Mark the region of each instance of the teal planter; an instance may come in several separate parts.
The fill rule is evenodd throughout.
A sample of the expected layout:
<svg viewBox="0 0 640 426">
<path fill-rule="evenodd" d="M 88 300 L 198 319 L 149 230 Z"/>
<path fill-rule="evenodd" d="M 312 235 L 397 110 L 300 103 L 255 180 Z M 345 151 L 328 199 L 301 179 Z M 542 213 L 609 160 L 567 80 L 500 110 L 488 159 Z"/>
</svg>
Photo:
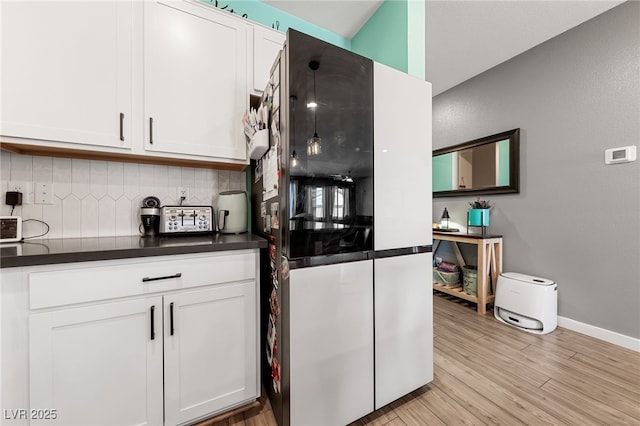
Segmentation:
<svg viewBox="0 0 640 426">
<path fill-rule="evenodd" d="M 468 226 L 489 226 L 490 209 L 468 209 Z"/>
</svg>

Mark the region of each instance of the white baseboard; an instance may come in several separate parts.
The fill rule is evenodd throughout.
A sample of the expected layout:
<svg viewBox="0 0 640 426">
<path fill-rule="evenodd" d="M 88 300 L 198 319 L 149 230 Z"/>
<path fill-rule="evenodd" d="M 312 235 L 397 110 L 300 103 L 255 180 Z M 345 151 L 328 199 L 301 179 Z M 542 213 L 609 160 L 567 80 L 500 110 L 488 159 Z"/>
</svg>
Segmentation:
<svg viewBox="0 0 640 426">
<path fill-rule="evenodd" d="M 558 316 L 558 326 L 608 342 L 625 348 L 640 352 L 640 339 L 635 338 L 601 328 L 560 316 Z"/>
</svg>

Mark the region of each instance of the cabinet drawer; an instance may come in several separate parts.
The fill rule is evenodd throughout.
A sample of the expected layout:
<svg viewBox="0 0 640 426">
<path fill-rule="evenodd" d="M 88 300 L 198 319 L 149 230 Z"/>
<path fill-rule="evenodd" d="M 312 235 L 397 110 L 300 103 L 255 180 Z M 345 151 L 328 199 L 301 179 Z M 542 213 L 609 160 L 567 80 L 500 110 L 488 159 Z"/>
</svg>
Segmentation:
<svg viewBox="0 0 640 426">
<path fill-rule="evenodd" d="M 251 279 L 256 278 L 257 252 L 236 252 L 213 253 L 194 255 L 164 256 L 142 261 L 136 260 L 94 262 L 65 265 L 64 269 L 35 271 L 30 273 L 28 278 L 29 286 L 30 308 L 35 309 L 138 295 Z"/>
</svg>

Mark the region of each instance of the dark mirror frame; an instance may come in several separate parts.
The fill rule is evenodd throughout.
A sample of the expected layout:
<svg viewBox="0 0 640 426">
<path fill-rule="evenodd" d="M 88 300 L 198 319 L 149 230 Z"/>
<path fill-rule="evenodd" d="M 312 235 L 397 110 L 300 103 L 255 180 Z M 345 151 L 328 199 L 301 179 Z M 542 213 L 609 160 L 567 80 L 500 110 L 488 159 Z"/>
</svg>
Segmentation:
<svg viewBox="0 0 640 426">
<path fill-rule="evenodd" d="M 432 156 L 435 156 L 459 151 L 508 139 L 509 141 L 509 185 L 505 186 L 459 189 L 433 192 L 433 198 L 473 195 L 502 194 L 507 193 L 519 193 L 520 163 L 519 156 L 520 128 L 511 130 L 452 146 L 434 150 Z"/>
</svg>

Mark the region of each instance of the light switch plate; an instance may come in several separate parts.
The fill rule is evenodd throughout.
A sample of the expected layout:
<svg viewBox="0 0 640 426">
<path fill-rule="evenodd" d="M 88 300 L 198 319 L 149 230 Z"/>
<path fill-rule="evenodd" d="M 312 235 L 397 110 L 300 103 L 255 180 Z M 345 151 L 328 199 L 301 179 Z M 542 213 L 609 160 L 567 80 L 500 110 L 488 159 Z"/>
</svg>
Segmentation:
<svg viewBox="0 0 640 426">
<path fill-rule="evenodd" d="M 53 182 L 34 182 L 34 204 L 53 204 Z"/>
</svg>

